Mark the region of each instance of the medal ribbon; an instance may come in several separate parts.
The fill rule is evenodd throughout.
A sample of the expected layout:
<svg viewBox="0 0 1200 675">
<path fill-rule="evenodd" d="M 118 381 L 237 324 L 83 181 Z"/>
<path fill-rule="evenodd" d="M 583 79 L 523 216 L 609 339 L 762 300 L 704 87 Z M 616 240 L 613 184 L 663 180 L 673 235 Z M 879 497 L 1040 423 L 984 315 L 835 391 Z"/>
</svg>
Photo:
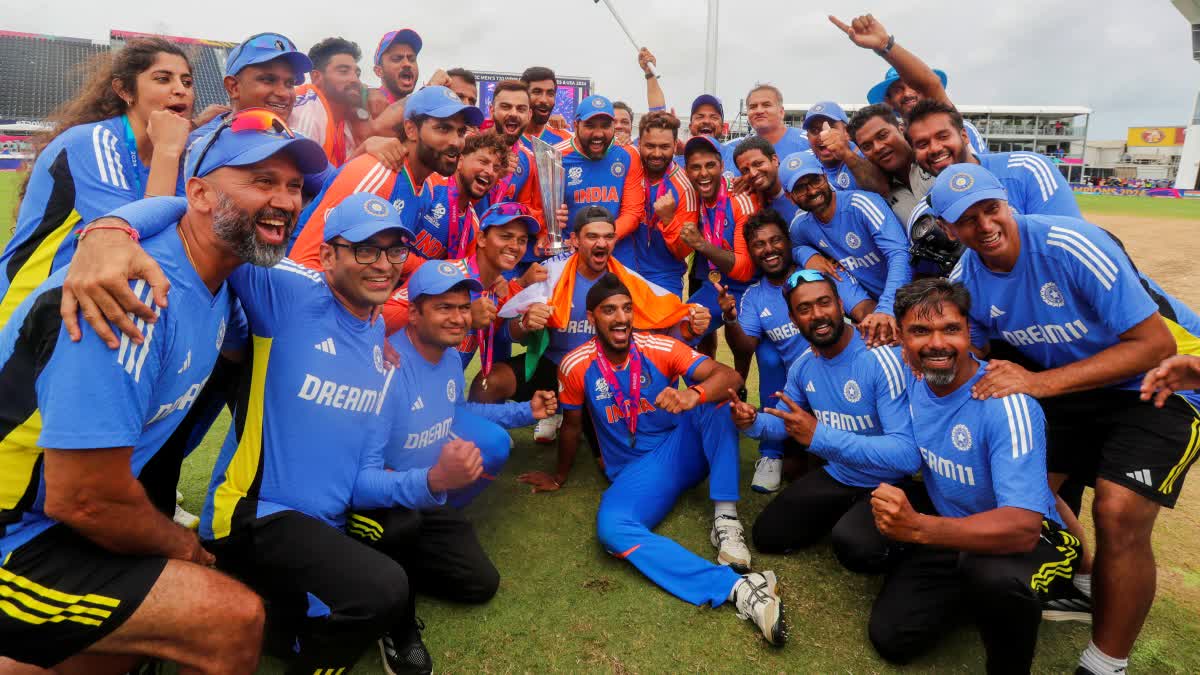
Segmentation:
<svg viewBox="0 0 1200 675">
<path fill-rule="evenodd" d="M 719 187 L 715 205 L 710 210 L 706 205 L 701 204 L 700 215 L 703 235 L 708 243 L 719 248 L 728 249 L 723 237 L 727 215 L 727 207 L 729 200 L 729 195 L 724 177 L 718 177 Z M 709 270 L 717 270 L 716 264 L 708 260 Z"/>
<path fill-rule="evenodd" d="M 641 398 L 641 358 L 636 346 L 631 340 L 629 354 L 629 369 L 630 393 L 627 397 L 616 376 L 614 368 L 603 351 L 598 338 L 593 338 L 596 350 L 597 364 L 603 377 L 614 397 L 615 403 L 620 411 L 624 414 L 631 436 L 631 444 L 636 430 Z"/>
<path fill-rule="evenodd" d="M 495 324 L 494 323 L 477 330 L 477 341 L 479 346 L 481 362 L 481 370 L 484 380 L 490 375 L 494 358 L 494 346 Z M 468 276 L 477 280 L 480 278 L 477 259 L 474 255 L 465 259 L 468 269 Z M 481 293 L 481 297 L 489 298 L 495 303 L 499 302 L 496 296 L 490 289 L 486 289 Z"/>
<path fill-rule="evenodd" d="M 458 212 L 459 192 L 455 176 L 450 176 L 447 184 L 449 205 L 448 206 L 449 220 L 448 243 L 448 252 L 447 259 L 459 259 L 465 257 L 467 248 L 473 233 L 473 228 L 470 222 L 463 223 L 468 220 L 471 210 L 470 205 L 460 217 Z"/>
<path fill-rule="evenodd" d="M 648 197 L 646 212 L 647 238 L 647 249 L 652 245 L 652 229 L 660 221 L 654 209 L 654 203 L 666 194 L 666 186 L 670 172 L 668 171 L 660 181 L 657 188 L 651 198 L 651 186 L 648 176 L 644 175 L 643 180 L 645 193 Z"/>
</svg>

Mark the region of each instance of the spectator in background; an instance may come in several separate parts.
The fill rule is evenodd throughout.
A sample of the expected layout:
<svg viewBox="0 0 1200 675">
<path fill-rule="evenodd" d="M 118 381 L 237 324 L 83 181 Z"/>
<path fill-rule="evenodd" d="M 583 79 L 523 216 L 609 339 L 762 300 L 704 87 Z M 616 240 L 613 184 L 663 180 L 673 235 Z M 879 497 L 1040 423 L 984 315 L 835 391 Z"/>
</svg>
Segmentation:
<svg viewBox="0 0 1200 675">
<path fill-rule="evenodd" d="M 356 141 L 352 128 L 353 120 L 366 121 L 371 117 L 363 107 L 363 85 L 360 79 L 361 70 L 357 64 L 362 55 L 358 45 L 340 37 L 331 37 L 321 41 L 311 47 L 308 54 L 313 66 L 311 83 L 297 88 L 297 97 L 289 122 L 293 129 L 322 145 L 331 166 L 340 167 L 351 157 Z"/>
<path fill-rule="evenodd" d="M 423 44 L 421 37 L 415 31 L 406 28 L 387 32 L 381 39 L 374 56 L 374 73 L 380 78 L 382 86 L 371 91 L 368 101 L 368 108 L 372 117 L 378 117 L 390 104 L 404 99 L 414 91 L 419 75 L 419 69 L 417 58 Z"/>
<path fill-rule="evenodd" d="M 626 145 L 632 143 L 633 115 L 632 108 L 626 103 L 622 101 L 613 101 L 614 115 L 614 127 L 615 133 L 614 140 L 619 144 Z"/>
<path fill-rule="evenodd" d="M 463 104 L 474 106 L 478 103 L 478 90 L 476 78 L 470 70 L 459 67 L 446 71 L 449 81 L 445 86 L 452 90 L 459 98 Z"/>
</svg>

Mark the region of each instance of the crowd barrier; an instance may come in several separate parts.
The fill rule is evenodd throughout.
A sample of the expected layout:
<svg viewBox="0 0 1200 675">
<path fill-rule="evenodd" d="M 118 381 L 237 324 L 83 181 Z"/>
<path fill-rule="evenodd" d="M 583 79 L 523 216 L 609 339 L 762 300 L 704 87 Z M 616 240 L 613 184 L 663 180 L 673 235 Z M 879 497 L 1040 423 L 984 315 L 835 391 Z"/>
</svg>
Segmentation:
<svg viewBox="0 0 1200 675">
<path fill-rule="evenodd" d="M 1186 190 L 1171 188 L 1143 188 L 1108 186 L 1096 186 L 1072 183 L 1072 190 L 1077 193 L 1125 196 L 1141 196 L 1171 198 L 1200 199 L 1200 190 Z"/>
</svg>

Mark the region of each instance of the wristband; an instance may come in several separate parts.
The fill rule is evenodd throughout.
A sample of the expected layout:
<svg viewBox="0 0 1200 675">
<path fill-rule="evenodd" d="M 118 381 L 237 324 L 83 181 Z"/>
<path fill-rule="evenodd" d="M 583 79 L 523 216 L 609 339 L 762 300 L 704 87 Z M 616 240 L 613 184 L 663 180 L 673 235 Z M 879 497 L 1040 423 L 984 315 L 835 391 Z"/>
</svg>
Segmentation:
<svg viewBox="0 0 1200 675">
<path fill-rule="evenodd" d="M 648 72 L 644 74 L 646 80 L 650 80 L 656 78 L 656 75 Z"/>
<path fill-rule="evenodd" d="M 688 389 L 693 390 L 699 395 L 699 403 L 703 404 L 707 402 L 706 392 L 700 384 L 695 384 L 688 387 Z"/>
<path fill-rule="evenodd" d="M 137 231 L 127 224 L 122 223 L 118 224 L 96 223 L 98 224 L 91 224 L 77 231 L 76 235 L 77 241 L 81 241 L 86 235 L 93 231 L 102 229 L 117 230 L 124 232 L 135 242 L 139 241 L 140 237 Z"/>
<path fill-rule="evenodd" d="M 891 51 L 895 44 L 895 40 L 894 35 L 889 34 L 888 40 L 884 47 L 881 49 L 874 50 L 879 56 L 884 57 Z"/>
</svg>

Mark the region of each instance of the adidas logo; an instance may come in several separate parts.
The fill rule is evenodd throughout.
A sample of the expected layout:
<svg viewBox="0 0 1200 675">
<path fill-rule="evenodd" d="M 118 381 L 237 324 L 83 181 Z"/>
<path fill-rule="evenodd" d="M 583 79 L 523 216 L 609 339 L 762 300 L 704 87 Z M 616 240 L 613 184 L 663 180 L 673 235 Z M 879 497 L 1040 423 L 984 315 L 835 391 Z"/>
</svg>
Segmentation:
<svg viewBox="0 0 1200 675">
<path fill-rule="evenodd" d="M 331 355 L 336 355 L 336 350 L 332 336 L 323 341 L 314 345 L 315 349 Z"/>
<path fill-rule="evenodd" d="M 416 411 L 424 409 L 425 406 L 421 397 L 419 395 L 412 405 L 409 411 Z"/>
<path fill-rule="evenodd" d="M 769 308 L 764 308 L 760 313 L 760 318 L 764 318 L 771 317 L 772 313 L 770 312 Z"/>
<path fill-rule="evenodd" d="M 1001 316 L 1005 314 L 1005 312 L 994 305 L 991 305 L 989 314 L 991 318 L 996 318 Z"/>
<path fill-rule="evenodd" d="M 809 393 L 815 393 L 815 388 L 812 382 L 813 381 L 809 381 L 806 386 L 805 391 Z"/>
<path fill-rule="evenodd" d="M 181 374 L 190 368 L 191 360 L 191 350 L 189 350 L 186 355 L 185 360 L 181 368 L 177 372 L 177 374 Z"/>
<path fill-rule="evenodd" d="M 1147 486 L 1153 486 L 1151 475 L 1148 469 L 1144 469 L 1126 473 L 1127 476 Z"/>
<path fill-rule="evenodd" d="M 825 240 L 821 239 L 820 241 L 819 239 L 819 244 L 821 247 L 828 248 L 829 246 Z"/>
</svg>

